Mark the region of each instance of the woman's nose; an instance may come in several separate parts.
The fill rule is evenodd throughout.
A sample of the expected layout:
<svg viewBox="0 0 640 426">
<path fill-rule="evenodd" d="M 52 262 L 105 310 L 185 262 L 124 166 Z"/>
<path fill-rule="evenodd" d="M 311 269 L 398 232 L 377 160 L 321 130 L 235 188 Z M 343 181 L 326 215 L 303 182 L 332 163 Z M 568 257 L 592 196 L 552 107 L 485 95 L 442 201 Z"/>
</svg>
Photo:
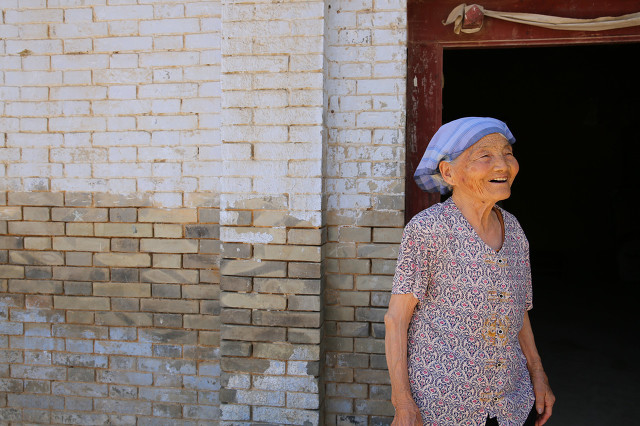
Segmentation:
<svg viewBox="0 0 640 426">
<path fill-rule="evenodd" d="M 502 170 L 506 170 L 508 167 L 508 162 L 505 156 L 501 155 L 498 155 L 494 157 L 494 169 L 502 171 Z"/>
</svg>

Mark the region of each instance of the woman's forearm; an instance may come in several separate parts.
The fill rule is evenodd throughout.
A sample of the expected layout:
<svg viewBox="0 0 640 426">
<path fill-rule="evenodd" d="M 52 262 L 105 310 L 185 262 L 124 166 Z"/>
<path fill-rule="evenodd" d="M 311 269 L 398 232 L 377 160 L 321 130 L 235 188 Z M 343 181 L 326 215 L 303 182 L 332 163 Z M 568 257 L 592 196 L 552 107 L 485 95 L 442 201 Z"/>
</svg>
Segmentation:
<svg viewBox="0 0 640 426">
<path fill-rule="evenodd" d="M 523 326 L 519 334 L 519 340 L 521 347 L 526 359 L 535 397 L 535 407 L 538 414 L 536 421 L 536 426 L 543 426 L 552 414 L 553 406 L 555 402 L 555 397 L 550 387 L 548 378 L 543 368 L 540 356 L 537 350 L 528 314 L 525 312 Z"/>
<path fill-rule="evenodd" d="M 525 312 L 522 328 L 519 333 L 519 340 L 521 348 L 527 360 L 527 366 L 530 372 L 541 370 L 543 370 L 541 359 L 536 346 L 534 337 L 529 317 L 527 312 Z"/>
<path fill-rule="evenodd" d="M 397 408 L 404 403 L 413 403 L 409 381 L 408 373 L 407 354 L 407 330 L 417 302 L 415 296 L 411 294 L 406 294 L 402 295 L 392 295 L 389 304 L 389 309 L 385 317 L 385 344 L 387 364 L 391 382 L 392 392 L 392 403 Z"/>
</svg>

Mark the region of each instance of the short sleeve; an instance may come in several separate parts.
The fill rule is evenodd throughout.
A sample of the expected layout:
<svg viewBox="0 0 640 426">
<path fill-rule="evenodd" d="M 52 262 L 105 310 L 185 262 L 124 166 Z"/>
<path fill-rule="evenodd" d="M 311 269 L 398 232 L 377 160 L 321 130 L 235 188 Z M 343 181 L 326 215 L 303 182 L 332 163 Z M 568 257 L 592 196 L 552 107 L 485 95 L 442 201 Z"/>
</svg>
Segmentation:
<svg viewBox="0 0 640 426">
<path fill-rule="evenodd" d="M 533 310 L 533 285 L 531 279 L 531 261 L 529 255 L 529 250 L 527 250 L 527 267 L 525 279 L 526 279 L 525 286 L 526 286 L 525 291 L 526 291 L 525 296 L 525 300 L 524 300 L 527 311 Z"/>
<path fill-rule="evenodd" d="M 425 245 L 426 229 L 417 221 L 411 221 L 404 229 L 394 276 L 392 290 L 392 294 L 413 294 L 420 300 L 422 299 L 426 290 L 425 273 L 427 255 Z"/>
<path fill-rule="evenodd" d="M 533 309 L 532 296 L 532 279 L 531 264 L 530 259 L 529 246 L 528 242 L 525 236 L 525 250 L 526 254 L 525 277 L 525 307 L 527 311 Z"/>
<path fill-rule="evenodd" d="M 532 274 L 530 256 L 530 244 L 520 224 L 514 216 L 508 213 L 503 211 L 503 216 L 515 225 L 515 233 L 514 237 L 518 248 L 517 261 L 518 265 L 522 265 L 520 269 L 520 281 L 525 288 L 520 287 L 519 293 L 522 301 L 522 296 L 524 296 L 524 306 L 527 311 L 533 309 L 532 294 Z"/>
</svg>

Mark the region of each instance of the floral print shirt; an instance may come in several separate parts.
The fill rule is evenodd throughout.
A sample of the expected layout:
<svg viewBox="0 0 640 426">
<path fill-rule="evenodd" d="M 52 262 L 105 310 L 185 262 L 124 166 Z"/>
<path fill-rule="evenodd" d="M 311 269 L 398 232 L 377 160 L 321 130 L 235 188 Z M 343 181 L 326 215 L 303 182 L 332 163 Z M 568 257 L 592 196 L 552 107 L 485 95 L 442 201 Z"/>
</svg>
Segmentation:
<svg viewBox="0 0 640 426">
<path fill-rule="evenodd" d="M 497 417 L 500 425 L 521 426 L 525 421 L 534 402 L 532 385 L 518 338 L 525 311 L 532 308 L 532 296 L 528 241 L 515 217 L 497 206 L 504 222 L 504 242 L 497 252 L 482 240 L 451 199 L 420 212 L 405 227 L 392 289 L 392 294 L 413 294 L 418 300 L 408 331 L 408 360 L 409 376 L 413 397 L 420 409 L 425 425 L 485 425 L 487 417 Z"/>
</svg>

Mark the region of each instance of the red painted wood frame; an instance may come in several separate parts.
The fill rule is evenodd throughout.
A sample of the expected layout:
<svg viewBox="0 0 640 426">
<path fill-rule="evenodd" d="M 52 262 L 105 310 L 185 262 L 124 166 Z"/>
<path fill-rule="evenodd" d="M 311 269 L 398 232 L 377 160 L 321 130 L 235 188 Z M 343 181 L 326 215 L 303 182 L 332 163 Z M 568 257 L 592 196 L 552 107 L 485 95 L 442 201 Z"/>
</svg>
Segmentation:
<svg viewBox="0 0 640 426">
<path fill-rule="evenodd" d="M 640 26 L 599 32 L 552 30 L 485 17 L 483 27 L 479 32 L 471 34 L 454 34 L 452 24 L 445 27 L 442 23 L 456 6 L 460 4 L 460 0 L 408 0 L 408 47 L 406 137 L 406 187 L 405 222 L 421 210 L 439 201 L 440 195 L 422 192 L 412 178 L 429 141 L 442 123 L 443 49 L 565 45 L 640 42 Z M 560 2 L 556 0 L 480 0 L 478 4 L 489 10 L 530 13 L 576 18 L 595 18 L 605 16 L 618 16 L 640 11 L 640 2 L 636 0 L 567 0 Z"/>
</svg>

